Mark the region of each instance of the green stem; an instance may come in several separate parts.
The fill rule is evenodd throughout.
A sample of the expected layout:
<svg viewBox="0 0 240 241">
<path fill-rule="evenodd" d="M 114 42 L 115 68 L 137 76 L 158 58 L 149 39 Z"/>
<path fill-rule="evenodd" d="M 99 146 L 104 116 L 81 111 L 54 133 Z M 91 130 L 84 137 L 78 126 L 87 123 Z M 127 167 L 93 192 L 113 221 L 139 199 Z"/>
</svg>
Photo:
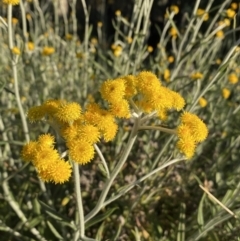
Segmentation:
<svg viewBox="0 0 240 241">
<path fill-rule="evenodd" d="M 74 178 L 75 190 L 78 213 L 78 216 L 79 228 L 75 235 L 75 239 L 73 240 L 77 240 L 78 238 L 78 233 L 80 233 L 80 237 L 83 238 L 85 235 L 85 230 L 84 215 L 82 199 L 81 193 L 80 176 L 79 170 L 79 166 L 77 163 L 73 162 L 73 168 Z"/>
<path fill-rule="evenodd" d="M 141 130 L 148 130 L 146 129 L 151 130 L 157 130 L 165 132 L 171 134 L 176 134 L 176 130 L 174 129 L 170 129 L 159 126 L 142 126 L 138 129 Z"/>
<path fill-rule="evenodd" d="M 14 86 L 14 91 L 18 107 L 22 123 L 23 130 L 25 137 L 25 139 L 28 143 L 30 139 L 29 136 L 28 126 L 22 105 L 19 93 L 18 83 L 17 68 L 17 57 L 15 62 L 14 57 L 13 55 L 12 57 L 11 64 L 13 72 Z M 13 47 L 13 42 L 12 23 L 12 6 L 10 3 L 8 6 L 8 42 L 10 50 L 11 51 Z"/>
<path fill-rule="evenodd" d="M 101 151 L 95 143 L 94 146 L 94 147 L 100 158 L 102 162 L 106 172 L 107 177 L 109 180 L 110 175 L 108 167 L 105 159 Z"/>
</svg>

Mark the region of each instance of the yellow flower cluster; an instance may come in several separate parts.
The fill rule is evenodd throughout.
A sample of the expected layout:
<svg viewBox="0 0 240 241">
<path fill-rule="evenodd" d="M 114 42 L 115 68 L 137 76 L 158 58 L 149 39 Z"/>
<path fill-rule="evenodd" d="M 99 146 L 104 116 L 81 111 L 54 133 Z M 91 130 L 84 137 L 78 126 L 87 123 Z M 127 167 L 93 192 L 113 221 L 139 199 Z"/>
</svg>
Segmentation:
<svg viewBox="0 0 240 241">
<path fill-rule="evenodd" d="M 25 161 L 30 162 L 35 166 L 39 176 L 42 180 L 46 182 L 63 183 L 69 180 L 71 175 L 72 169 L 71 165 L 60 157 L 59 153 L 54 148 L 54 137 L 49 134 L 40 135 L 37 141 L 31 141 L 24 146 L 22 150 L 21 156 Z"/>
<path fill-rule="evenodd" d="M 47 100 L 41 105 L 30 108 L 28 112 L 28 119 L 33 122 L 45 118 L 62 137 L 65 141 L 68 149 L 70 158 L 74 161 L 82 165 L 86 164 L 92 160 L 94 156 L 94 149 L 93 145 L 102 137 L 106 141 L 110 141 L 114 139 L 118 129 L 114 115 L 111 113 L 117 110 L 111 112 L 100 108 L 96 103 L 92 103 L 87 106 L 85 113 L 83 113 L 80 105 L 75 102 L 67 102 L 64 100 Z"/>
<path fill-rule="evenodd" d="M 178 126 L 177 131 L 177 135 L 179 139 L 178 143 L 177 144 L 178 149 L 188 158 L 190 159 L 194 154 L 196 147 L 196 145 L 206 139 L 206 138 L 208 134 L 208 130 L 206 126 L 199 117 L 194 114 L 188 112 L 184 112 L 181 117 L 181 124 Z"/>
<path fill-rule="evenodd" d="M 140 110 L 146 113 L 150 113 L 156 111 L 158 116 L 161 120 L 167 120 L 167 110 L 174 109 L 178 111 L 182 110 L 185 105 L 185 100 L 181 96 L 181 95 L 163 86 L 157 77 L 157 76 L 150 72 L 146 71 L 141 71 L 138 75 L 134 76 L 128 76 L 124 78 L 127 92 L 126 97 L 129 98 L 133 98 L 136 105 Z"/>
<path fill-rule="evenodd" d="M 84 111 L 78 103 L 74 102 L 68 102 L 64 100 L 47 100 L 41 105 L 30 108 L 28 112 L 28 117 L 31 122 L 38 121 L 44 119 L 48 122 L 65 141 L 70 159 L 78 164 L 83 165 L 91 161 L 94 156 L 94 144 L 98 142 L 101 138 L 107 142 L 114 139 L 118 130 L 118 126 L 116 122 L 116 118 L 122 118 L 129 119 L 132 115 L 131 110 L 131 106 L 139 113 L 154 113 L 162 120 L 167 120 L 168 111 L 174 109 L 178 111 L 182 110 L 185 105 L 185 101 L 180 94 L 169 89 L 162 84 L 155 74 L 147 71 L 143 71 L 136 75 L 129 75 L 103 82 L 100 88 L 101 98 L 107 102 L 107 108 L 103 109 L 99 104 L 95 103 L 94 99 L 87 105 Z M 37 141 L 31 141 L 24 146 L 22 152 L 22 158 L 27 161 L 31 161 L 36 168 L 41 179 L 45 181 L 51 181 L 57 183 L 63 183 L 69 179 L 71 172 L 71 167 L 69 163 L 61 159 L 56 149 L 54 149 L 54 138 L 50 135 L 46 134 L 40 136 Z M 189 158 L 193 155 L 197 143 L 203 141 L 207 135 L 207 129 L 204 123 L 195 115 L 185 112 L 181 117 L 182 123 L 176 132 L 179 137 L 179 141 L 177 147 Z"/>
</svg>

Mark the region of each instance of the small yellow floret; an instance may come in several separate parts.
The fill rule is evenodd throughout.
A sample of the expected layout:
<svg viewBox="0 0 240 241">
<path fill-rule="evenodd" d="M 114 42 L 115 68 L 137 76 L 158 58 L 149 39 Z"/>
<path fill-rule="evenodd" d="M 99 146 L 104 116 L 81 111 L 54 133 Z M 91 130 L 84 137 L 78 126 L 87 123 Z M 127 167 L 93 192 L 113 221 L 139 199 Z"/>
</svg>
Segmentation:
<svg viewBox="0 0 240 241">
<path fill-rule="evenodd" d="M 16 55 L 20 55 L 21 53 L 20 49 L 17 47 L 13 47 L 12 49 L 12 53 Z"/>
<path fill-rule="evenodd" d="M 179 7 L 175 5 L 174 5 L 170 6 L 170 8 L 171 12 L 175 12 L 173 13 L 177 14 L 179 13 Z"/>
<path fill-rule="evenodd" d="M 60 105 L 57 110 L 55 114 L 54 113 L 54 117 L 58 120 L 62 122 L 69 123 L 74 121 L 75 120 L 79 119 L 81 116 L 81 107 L 78 103 L 74 102 L 70 102 L 72 103 L 68 103 Z"/>
<path fill-rule="evenodd" d="M 224 36 L 224 32 L 221 30 L 220 30 L 216 32 L 216 37 L 219 38 L 223 38 Z"/>
<path fill-rule="evenodd" d="M 158 91 L 161 85 L 161 83 L 160 81 L 155 74 L 152 73 L 147 71 L 142 71 L 136 76 L 137 80 L 136 86 L 137 86 L 139 92 L 140 92 L 145 95 L 150 96 L 155 92 Z"/>
<path fill-rule="evenodd" d="M 237 10 L 238 6 L 239 5 L 235 2 L 233 2 L 232 4 L 231 2 L 231 7 L 233 10 Z"/>
<path fill-rule="evenodd" d="M 236 84 L 238 81 L 238 77 L 235 73 L 231 73 L 228 77 L 228 81 L 232 84 Z"/>
<path fill-rule="evenodd" d="M 82 139 L 83 138 L 91 144 L 97 143 L 99 141 L 100 137 L 100 133 L 97 127 L 93 125 L 87 124 L 86 125 L 82 125 L 79 129 L 79 135 Z"/>
<path fill-rule="evenodd" d="M 30 142 L 24 145 L 22 150 L 21 152 L 21 156 L 24 161 L 29 162 L 33 160 L 36 152 L 37 150 L 37 142 L 35 141 L 30 141 Z"/>
<path fill-rule="evenodd" d="M 176 28 L 175 27 L 171 27 L 169 31 L 170 36 L 173 36 L 171 37 L 176 38 L 178 36 L 178 32 Z"/>
<path fill-rule="evenodd" d="M 123 99 L 121 101 L 115 102 L 110 105 L 110 111 L 113 116 L 120 118 L 125 118 L 127 119 L 131 117 L 131 114 L 129 104 L 127 100 Z"/>
<path fill-rule="evenodd" d="M 178 141 L 177 143 L 177 147 L 180 151 L 181 152 L 189 159 L 192 158 L 195 152 L 196 146 L 194 139 L 190 136 L 186 137 L 188 138 L 183 138 Z"/>
<path fill-rule="evenodd" d="M 196 143 L 201 142 L 206 139 L 206 138 L 208 134 L 208 130 L 206 126 L 200 118 L 194 114 L 188 112 L 184 112 L 181 116 L 182 125 L 183 124 L 184 124 L 188 126 L 191 131 L 191 134 L 194 139 L 194 140 Z"/>
<path fill-rule="evenodd" d="M 226 10 L 226 14 L 229 18 L 233 18 L 234 17 L 236 13 L 233 9 L 230 8 Z"/>
<path fill-rule="evenodd" d="M 168 62 L 171 63 L 175 62 L 174 61 L 174 57 L 173 56 L 169 56 L 168 58 Z"/>
<path fill-rule="evenodd" d="M 169 69 L 165 69 L 164 72 L 163 77 L 166 82 L 169 82 L 170 81 L 171 73 Z"/>
<path fill-rule="evenodd" d="M 203 19 L 205 21 L 207 21 L 209 18 L 209 14 L 203 9 L 197 9 L 196 15 L 200 17 L 204 16 Z"/>
<path fill-rule="evenodd" d="M 54 146 L 55 140 L 54 136 L 50 134 L 43 134 L 38 137 L 38 142 L 41 147 L 48 147 L 52 148 Z"/>
<path fill-rule="evenodd" d="M 45 115 L 46 114 L 45 110 L 43 106 L 33 106 L 35 107 L 31 107 L 28 111 L 27 115 L 28 119 L 32 122 L 41 120 Z"/>
<path fill-rule="evenodd" d="M 132 97 L 137 94 L 136 84 L 137 80 L 135 76 L 133 75 L 128 75 L 121 78 L 124 79 L 125 87 L 125 98 L 129 98 L 128 99 Z"/>
<path fill-rule="evenodd" d="M 228 99 L 231 93 L 231 91 L 229 89 L 225 88 L 223 88 L 222 91 L 222 95 L 224 99 Z"/>
<path fill-rule="evenodd" d="M 202 108 L 206 107 L 208 102 L 207 101 L 205 98 L 201 97 L 199 100 L 199 104 Z"/>
<path fill-rule="evenodd" d="M 37 169 L 39 177 L 45 182 L 53 182 L 56 184 L 61 184 L 69 180 L 70 176 L 71 176 L 72 168 L 68 161 L 67 163 L 62 159 L 58 159 L 51 163 L 47 169 L 40 169 L 42 170 Z"/>
<path fill-rule="evenodd" d="M 33 49 L 34 51 L 34 43 L 32 42 L 28 42 L 27 44 L 28 50 L 32 51 Z"/>
<path fill-rule="evenodd" d="M 79 139 L 71 142 L 68 144 L 69 152 L 69 154 L 72 160 L 79 164 L 84 165 L 88 163 L 93 159 L 94 155 L 94 149 L 92 144 L 91 144 L 87 141 L 83 139 Z"/>
<path fill-rule="evenodd" d="M 125 80 L 120 78 L 117 79 L 105 81 L 101 86 L 100 91 L 102 98 L 110 103 L 119 102 L 125 95 L 125 88 L 126 90 L 125 84 Z"/>
</svg>

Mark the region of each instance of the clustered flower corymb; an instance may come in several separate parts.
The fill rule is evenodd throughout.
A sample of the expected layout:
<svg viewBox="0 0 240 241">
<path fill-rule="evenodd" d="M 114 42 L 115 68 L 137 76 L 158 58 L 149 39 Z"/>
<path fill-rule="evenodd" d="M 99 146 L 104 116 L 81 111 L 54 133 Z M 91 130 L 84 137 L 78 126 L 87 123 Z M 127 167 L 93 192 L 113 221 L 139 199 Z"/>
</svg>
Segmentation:
<svg viewBox="0 0 240 241">
<path fill-rule="evenodd" d="M 100 87 L 100 91 L 102 99 L 107 102 L 107 108 L 103 108 L 97 103 L 93 101 L 87 105 L 84 111 L 77 102 L 68 102 L 65 100 L 47 100 L 41 105 L 30 108 L 28 112 L 28 119 L 33 122 L 44 119 L 50 123 L 58 133 L 65 141 L 70 159 L 78 164 L 83 165 L 91 161 L 94 156 L 94 145 L 102 139 L 105 142 L 112 141 L 116 136 L 118 129 L 117 118 L 129 119 L 133 116 L 133 112 L 137 112 L 138 116 L 152 115 L 163 121 L 167 121 L 169 110 L 181 111 L 185 105 L 185 101 L 180 94 L 162 85 L 162 84 L 155 74 L 147 71 L 143 71 L 136 75 L 129 75 L 114 79 L 105 81 Z M 31 161 L 36 168 L 41 179 L 47 182 L 63 183 L 69 179 L 71 174 L 71 167 L 70 163 L 60 158 L 60 156 L 54 148 L 54 137 L 48 134 L 40 136 L 37 141 L 31 141 L 24 146 L 22 152 L 22 158 L 27 161 Z M 180 117 L 181 123 L 176 130 L 172 131 L 180 138 L 176 146 L 188 159 L 194 155 L 197 144 L 202 141 L 207 137 L 208 131 L 206 125 L 195 115 L 185 111 Z"/>
</svg>

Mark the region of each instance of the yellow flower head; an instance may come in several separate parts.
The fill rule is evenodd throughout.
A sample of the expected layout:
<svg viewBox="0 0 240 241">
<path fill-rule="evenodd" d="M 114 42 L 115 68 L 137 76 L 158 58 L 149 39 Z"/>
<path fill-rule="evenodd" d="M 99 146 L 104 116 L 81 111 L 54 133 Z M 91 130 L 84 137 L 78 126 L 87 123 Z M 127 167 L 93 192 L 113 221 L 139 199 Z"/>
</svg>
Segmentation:
<svg viewBox="0 0 240 241">
<path fill-rule="evenodd" d="M 222 95 L 224 99 L 228 99 L 231 93 L 231 91 L 229 89 L 225 88 L 223 88 L 222 91 Z"/>
<path fill-rule="evenodd" d="M 89 124 L 85 124 L 87 125 L 83 125 L 79 128 L 78 132 L 80 137 L 87 141 L 91 144 L 97 143 L 99 141 L 100 137 L 100 133 L 97 127 L 93 125 Z"/>
<path fill-rule="evenodd" d="M 13 47 L 12 49 L 12 53 L 16 55 L 20 55 L 21 53 L 20 49 L 17 47 Z"/>
<path fill-rule="evenodd" d="M 201 97 L 199 100 L 199 105 L 203 108 L 207 106 L 207 100 L 205 98 Z"/>
<path fill-rule="evenodd" d="M 119 57 L 122 53 L 123 49 L 122 46 L 118 46 L 120 45 L 114 47 L 116 48 L 113 48 L 113 53 L 115 57 Z"/>
<path fill-rule="evenodd" d="M 33 106 L 35 107 L 31 107 L 28 111 L 27 115 L 28 119 L 32 122 L 41 120 L 45 115 L 46 114 L 45 109 L 43 106 Z"/>
<path fill-rule="evenodd" d="M 72 141 L 68 144 L 69 151 L 69 154 L 72 160 L 79 164 L 84 165 L 88 163 L 93 159 L 94 155 L 94 149 L 92 144 L 91 144 L 87 141 L 83 139 L 80 139 Z"/>
<path fill-rule="evenodd" d="M 65 100 L 57 100 L 52 99 L 45 101 L 42 105 L 42 107 L 44 110 L 46 114 L 46 115 L 53 116 L 57 111 L 59 107 L 59 106 L 63 105 L 67 103 Z"/>
<path fill-rule="evenodd" d="M 145 101 L 151 106 L 153 110 L 168 109 L 172 108 L 172 100 L 173 99 L 169 98 L 169 90 L 165 87 L 161 86 L 154 92 L 153 92 L 151 96 L 149 95 L 142 99 Z"/>
<path fill-rule="evenodd" d="M 56 184 L 61 184 L 69 180 L 70 176 L 71 176 L 72 168 L 68 161 L 67 163 L 62 159 L 58 159 L 51 163 L 47 169 L 42 169 L 38 170 L 38 174 L 40 178 L 41 179 L 46 182 L 53 182 Z"/>
<path fill-rule="evenodd" d="M 20 0 L 3 0 L 4 5 L 5 4 L 18 5 L 20 2 Z"/>
<path fill-rule="evenodd" d="M 60 158 L 60 156 L 58 152 L 54 149 L 50 147 L 47 147 L 38 143 L 37 149 L 38 148 L 37 152 L 36 152 L 33 160 L 32 161 L 32 162 L 37 169 L 42 170 L 47 169 L 52 163 Z"/>
<path fill-rule="evenodd" d="M 169 69 L 165 69 L 164 72 L 163 77 L 166 82 L 169 82 L 170 80 L 171 73 Z"/>
<path fill-rule="evenodd" d="M 204 16 L 203 19 L 205 21 L 207 21 L 209 18 L 209 14 L 207 12 L 206 13 L 204 9 L 197 9 L 196 15 L 200 17 Z"/>
<path fill-rule="evenodd" d="M 236 84 L 238 81 L 238 77 L 235 73 L 231 73 L 228 77 L 228 81 L 232 84 Z"/>
<path fill-rule="evenodd" d="M 203 74 L 199 72 L 196 72 L 192 74 L 191 77 L 193 80 L 202 79 L 203 78 Z"/>
<path fill-rule="evenodd" d="M 38 142 L 41 147 L 46 147 L 46 148 L 48 147 L 53 148 L 54 146 L 55 140 L 54 136 L 53 136 L 50 134 L 43 134 L 38 137 Z"/>
<path fill-rule="evenodd" d="M 180 151 L 181 152 L 189 159 L 193 156 L 195 152 L 196 146 L 195 142 L 192 136 L 188 136 L 185 138 L 181 138 L 177 143 L 177 147 Z"/>
<path fill-rule="evenodd" d="M 32 51 L 33 49 L 34 51 L 34 43 L 32 42 L 28 42 L 27 44 L 28 50 Z"/>
<path fill-rule="evenodd" d="M 114 102 L 114 103 L 110 105 L 110 111 L 113 116 L 120 118 L 125 118 L 127 119 L 131 117 L 131 114 L 129 104 L 127 100 L 123 99 L 123 100 L 116 102 Z"/>
<path fill-rule="evenodd" d="M 43 56 L 48 56 L 52 55 L 55 51 L 56 50 L 52 47 L 47 47 L 47 46 L 43 48 L 42 53 Z"/>
<path fill-rule="evenodd" d="M 216 37 L 219 38 L 223 38 L 224 36 L 224 32 L 221 30 L 220 30 L 216 32 Z"/>
<path fill-rule="evenodd" d="M 147 49 L 147 50 L 149 53 L 153 52 L 153 47 L 152 46 L 148 46 Z"/>
<path fill-rule="evenodd" d="M 171 63 L 175 62 L 174 61 L 174 57 L 173 56 L 169 56 L 168 58 L 168 62 Z"/>
<path fill-rule="evenodd" d="M 106 122 L 104 126 L 101 128 L 101 132 L 104 140 L 106 142 L 112 141 L 115 137 L 117 133 L 118 129 L 118 125 L 115 122 L 111 117 L 107 117 L 109 118 L 106 118 Z"/>
<path fill-rule="evenodd" d="M 79 124 L 75 121 L 75 122 L 74 122 L 70 125 L 65 125 L 61 126 L 61 128 L 60 132 L 62 137 L 68 142 L 70 142 L 75 139 L 79 138 L 79 129 L 81 128 Z"/>
<path fill-rule="evenodd" d="M 122 11 L 118 10 L 116 11 L 115 12 L 116 17 L 117 16 L 121 16 L 121 12 Z"/>
<path fill-rule="evenodd" d="M 231 7 L 233 10 L 237 10 L 238 6 L 239 5 L 235 2 L 233 2 L 232 4 L 231 2 Z"/>
<path fill-rule="evenodd" d="M 170 108 L 176 109 L 178 111 L 182 110 L 184 107 L 186 103 L 185 102 L 184 98 L 178 93 L 169 89 L 166 91 L 169 93 L 168 97 L 171 101 L 171 105 Z"/>
<path fill-rule="evenodd" d="M 175 13 L 176 14 L 180 13 L 179 12 L 179 7 L 175 5 L 171 5 L 173 6 L 170 6 L 170 11 Z"/>
<path fill-rule="evenodd" d="M 230 26 L 231 23 L 229 19 L 227 18 L 226 18 L 223 20 L 226 26 Z"/>
<path fill-rule="evenodd" d="M 100 91 L 102 98 L 110 103 L 118 102 L 122 100 L 125 95 L 125 80 L 120 78 L 113 80 L 108 80 L 104 82 L 101 86 Z"/>
<path fill-rule="evenodd" d="M 29 162 L 33 160 L 36 152 L 37 150 L 37 142 L 35 141 L 30 141 L 30 142 L 24 145 L 21 152 L 21 156 L 24 161 Z"/>
<path fill-rule="evenodd" d="M 135 76 L 131 75 L 128 75 L 121 78 L 124 79 L 125 87 L 125 98 L 129 99 L 130 98 L 131 98 L 137 94 L 136 84 L 137 80 Z"/>
<path fill-rule="evenodd" d="M 234 17 L 236 13 L 233 9 L 230 8 L 226 10 L 226 13 L 227 17 L 232 18 Z"/>
<path fill-rule="evenodd" d="M 139 92 L 147 96 L 149 96 L 151 97 L 154 92 L 158 92 L 159 89 L 161 85 L 161 83 L 155 74 L 152 73 L 147 71 L 142 71 L 136 76 L 137 80 L 137 81 L 136 85 Z"/>
<path fill-rule="evenodd" d="M 178 32 L 176 28 L 175 27 L 171 27 L 169 31 L 170 36 L 173 36 L 171 37 L 176 38 L 178 34 Z"/>
<path fill-rule="evenodd" d="M 18 22 L 18 19 L 16 18 L 12 18 L 12 22 L 15 26 Z"/>
<path fill-rule="evenodd" d="M 158 118 L 163 121 L 166 121 L 168 117 L 167 109 L 160 109 L 162 110 L 158 110 L 157 113 Z"/>
<path fill-rule="evenodd" d="M 78 103 L 74 102 L 70 102 L 70 103 L 63 104 L 59 106 L 55 114 L 54 115 L 55 118 L 60 121 L 65 123 L 69 123 L 74 121 L 75 120 L 79 119 L 81 116 L 81 107 Z"/>
<path fill-rule="evenodd" d="M 206 138 L 208 134 L 208 130 L 206 126 L 200 118 L 194 114 L 188 112 L 184 112 L 181 116 L 181 118 L 182 124 L 187 125 L 191 131 L 191 135 L 196 143 L 201 142 L 206 139 Z"/>
<path fill-rule="evenodd" d="M 118 127 L 116 123 L 115 124 L 115 119 L 114 117 L 109 111 L 101 109 L 99 105 L 95 103 L 88 104 L 86 112 L 84 114 L 84 121 L 85 119 L 86 123 L 91 124 L 97 126 L 101 133 L 105 141 L 109 141 L 113 140 L 117 133 Z"/>
</svg>

